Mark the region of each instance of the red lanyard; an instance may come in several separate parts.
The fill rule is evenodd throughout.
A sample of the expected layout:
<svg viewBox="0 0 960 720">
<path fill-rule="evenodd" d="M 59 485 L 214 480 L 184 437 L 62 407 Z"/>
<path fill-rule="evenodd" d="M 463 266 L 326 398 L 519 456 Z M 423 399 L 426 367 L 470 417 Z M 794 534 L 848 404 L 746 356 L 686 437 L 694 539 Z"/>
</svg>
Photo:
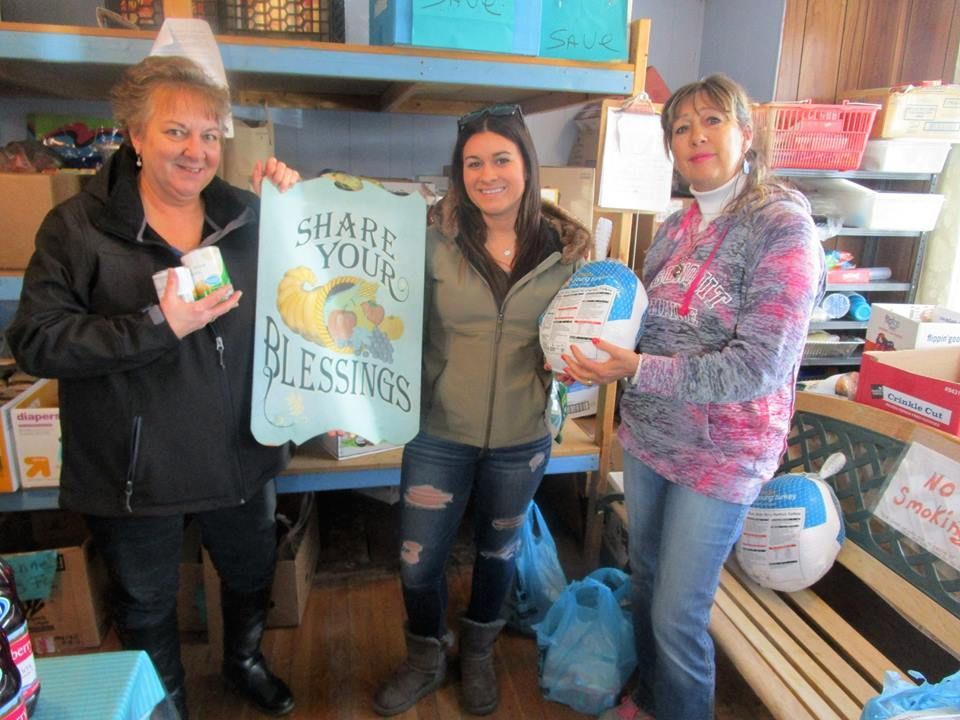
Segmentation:
<svg viewBox="0 0 960 720">
<path fill-rule="evenodd" d="M 685 294 L 678 313 L 681 317 L 685 317 L 689 314 L 690 306 L 693 297 L 708 268 L 714 259 L 730 228 L 729 223 L 720 233 L 707 259 L 701 266 Z M 700 216 L 698 203 L 694 202 L 686 213 L 679 229 L 678 237 L 683 238 L 694 218 Z"/>
</svg>

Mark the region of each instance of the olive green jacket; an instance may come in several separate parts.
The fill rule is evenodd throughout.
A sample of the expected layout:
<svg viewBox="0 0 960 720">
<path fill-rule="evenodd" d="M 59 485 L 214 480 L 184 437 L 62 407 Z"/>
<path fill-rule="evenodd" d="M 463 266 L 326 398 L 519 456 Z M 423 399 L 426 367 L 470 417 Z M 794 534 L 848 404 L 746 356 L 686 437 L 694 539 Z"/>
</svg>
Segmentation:
<svg viewBox="0 0 960 720">
<path fill-rule="evenodd" d="M 562 251 L 554 252 L 511 287 L 499 308 L 492 291 L 480 274 L 466 260 L 455 241 L 458 231 L 455 213 L 441 205 L 438 221 L 428 229 L 427 241 L 421 430 L 436 437 L 477 447 L 509 447 L 540 439 L 549 433 L 543 417 L 552 375 L 544 369 L 544 358 L 539 341 L 538 321 L 547 306 L 590 249 L 592 240 L 586 227 L 558 207 L 544 203 L 544 217 L 559 234 Z"/>
</svg>

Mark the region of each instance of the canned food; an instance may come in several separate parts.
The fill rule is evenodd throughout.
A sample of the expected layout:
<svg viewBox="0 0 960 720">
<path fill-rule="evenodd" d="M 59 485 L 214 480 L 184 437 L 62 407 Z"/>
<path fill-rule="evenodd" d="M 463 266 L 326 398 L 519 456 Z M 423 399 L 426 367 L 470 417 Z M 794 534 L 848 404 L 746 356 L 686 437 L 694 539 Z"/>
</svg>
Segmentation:
<svg viewBox="0 0 960 720">
<path fill-rule="evenodd" d="M 178 282 L 178 286 L 177 295 L 185 302 L 193 302 L 195 299 L 195 292 L 193 276 L 188 268 L 180 266 L 171 268 L 175 272 Z M 166 288 L 168 274 L 168 270 L 164 270 L 153 274 L 153 282 L 155 286 L 158 298 L 162 298 Z"/>
<path fill-rule="evenodd" d="M 200 299 L 220 288 L 231 283 L 230 277 L 224 264 L 219 248 L 212 246 L 195 249 L 184 255 L 180 261 L 190 270 L 193 280 L 196 299 Z"/>
</svg>

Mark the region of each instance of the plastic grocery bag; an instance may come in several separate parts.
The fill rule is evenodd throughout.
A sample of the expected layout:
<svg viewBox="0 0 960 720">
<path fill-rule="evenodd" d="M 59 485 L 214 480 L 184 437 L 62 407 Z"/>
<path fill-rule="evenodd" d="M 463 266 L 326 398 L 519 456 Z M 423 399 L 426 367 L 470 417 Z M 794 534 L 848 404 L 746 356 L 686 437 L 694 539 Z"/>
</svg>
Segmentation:
<svg viewBox="0 0 960 720">
<path fill-rule="evenodd" d="M 615 704 L 621 690 L 636 666 L 633 626 L 629 608 L 623 607 L 621 601 L 627 594 L 628 579 L 620 570 L 608 568 L 593 573 L 582 581 L 572 582 L 554 603 L 543 621 L 535 626 L 539 653 L 539 683 L 544 696 L 550 700 L 563 703 L 582 713 L 596 715 Z"/>
<path fill-rule="evenodd" d="M 928 683 L 920 673 L 910 671 L 911 676 L 923 682 L 919 685 L 914 685 L 895 672 L 889 670 L 885 675 L 884 686 L 880 695 L 869 700 L 863 710 L 859 720 L 960 720 L 960 670 L 937 683 Z"/>
<path fill-rule="evenodd" d="M 535 502 L 531 502 L 520 537 L 520 546 L 516 558 L 516 571 L 512 587 L 505 601 L 502 616 L 512 629 L 530 635 L 534 634 L 533 625 L 543 619 L 550 607 L 567 585 L 567 580 L 558 558 L 556 544 L 544 519 Z"/>
</svg>

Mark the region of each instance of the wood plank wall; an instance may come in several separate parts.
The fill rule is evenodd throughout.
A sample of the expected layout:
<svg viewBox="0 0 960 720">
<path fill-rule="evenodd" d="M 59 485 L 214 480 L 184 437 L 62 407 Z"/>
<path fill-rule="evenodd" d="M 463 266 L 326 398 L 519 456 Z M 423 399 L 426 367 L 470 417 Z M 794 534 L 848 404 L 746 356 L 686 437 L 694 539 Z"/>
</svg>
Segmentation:
<svg viewBox="0 0 960 720">
<path fill-rule="evenodd" d="M 960 0 L 787 0 L 775 100 L 809 99 L 821 102 L 834 102 L 841 91 L 849 89 L 882 87 L 900 83 L 939 79 L 945 82 L 958 82 L 958 48 L 960 44 Z"/>
</svg>

